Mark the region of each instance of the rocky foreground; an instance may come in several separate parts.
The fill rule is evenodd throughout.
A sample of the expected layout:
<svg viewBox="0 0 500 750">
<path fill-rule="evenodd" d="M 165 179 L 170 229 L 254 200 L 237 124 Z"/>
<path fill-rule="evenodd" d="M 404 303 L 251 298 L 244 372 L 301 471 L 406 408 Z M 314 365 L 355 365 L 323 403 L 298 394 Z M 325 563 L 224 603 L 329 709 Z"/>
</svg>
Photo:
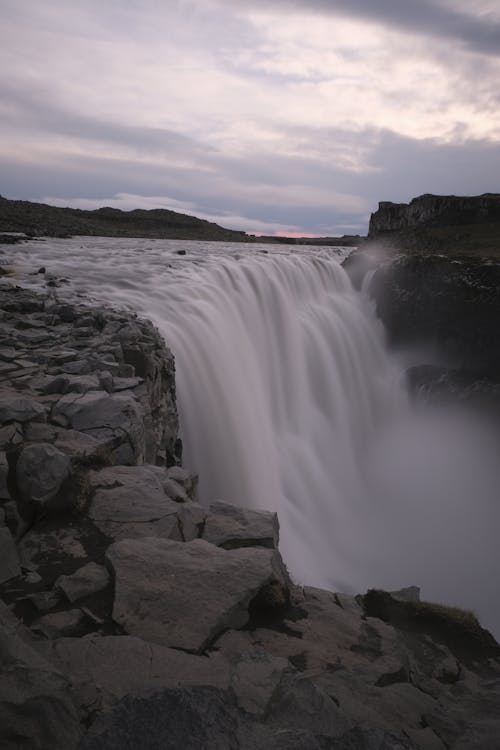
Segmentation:
<svg viewBox="0 0 500 750">
<path fill-rule="evenodd" d="M 241 509 L 220 501 L 204 508 L 196 498 L 196 477 L 180 466 L 173 357 L 155 329 L 148 323 L 120 312 L 58 303 L 52 286 L 41 296 L 7 285 L 0 287 L 0 613 L 0 746 L 7 749 L 70 750 L 152 749 L 269 750 L 498 750 L 500 739 L 500 647 L 471 614 L 419 602 L 416 587 L 392 594 L 375 591 L 356 597 L 292 584 L 278 550 L 278 520 L 274 513 Z"/>
</svg>

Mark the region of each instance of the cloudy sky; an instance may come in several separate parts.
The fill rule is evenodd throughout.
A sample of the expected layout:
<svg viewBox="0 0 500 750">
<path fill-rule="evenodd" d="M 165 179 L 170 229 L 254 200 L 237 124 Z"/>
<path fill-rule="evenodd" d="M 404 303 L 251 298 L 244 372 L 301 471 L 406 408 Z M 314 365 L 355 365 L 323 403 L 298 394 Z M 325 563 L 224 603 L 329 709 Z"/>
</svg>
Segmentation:
<svg viewBox="0 0 500 750">
<path fill-rule="evenodd" d="M 0 0 L 0 195 L 80 207 L 164 207 L 189 213 L 251 232 L 328 235 L 366 232 L 369 215 L 380 200 L 406 201 L 423 192 L 465 194 L 500 191 L 500 0 L 201 0 Z"/>
</svg>

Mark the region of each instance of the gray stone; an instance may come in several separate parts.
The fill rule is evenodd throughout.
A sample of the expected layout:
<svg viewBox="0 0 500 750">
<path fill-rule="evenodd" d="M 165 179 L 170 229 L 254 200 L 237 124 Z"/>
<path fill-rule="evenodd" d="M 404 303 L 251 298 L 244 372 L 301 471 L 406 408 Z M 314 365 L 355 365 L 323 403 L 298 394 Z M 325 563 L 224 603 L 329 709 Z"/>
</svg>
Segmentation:
<svg viewBox="0 0 500 750">
<path fill-rule="evenodd" d="M 4 502 L 3 508 L 5 516 L 5 524 L 10 528 L 17 539 L 25 532 L 28 527 L 27 523 L 21 516 L 17 504 L 14 500 Z"/>
<path fill-rule="evenodd" d="M 279 536 L 279 526 L 276 513 L 241 508 L 218 501 L 210 505 L 203 533 L 203 538 L 211 543 L 226 549 L 248 546 L 259 546 L 271 548 L 277 548 Z"/>
<path fill-rule="evenodd" d="M 19 556 L 14 541 L 10 532 L 6 527 L 0 527 L 0 584 L 20 575 L 21 573 Z"/>
<path fill-rule="evenodd" d="M 184 503 L 188 501 L 188 496 L 183 486 L 178 483 L 174 480 L 169 478 L 166 475 L 162 482 L 163 487 L 165 492 L 168 496 L 170 498 L 177 503 Z"/>
<path fill-rule="evenodd" d="M 0 428 L 0 448 L 15 447 L 23 442 L 23 433 L 21 424 L 15 422 Z"/>
<path fill-rule="evenodd" d="M 110 454 L 113 442 L 112 439 L 104 439 L 100 440 L 88 434 L 75 430 L 61 428 L 57 432 L 57 436 L 54 440 L 54 444 L 56 448 L 72 457 L 85 458 L 103 458 Z"/>
<path fill-rule="evenodd" d="M 139 385 L 143 382 L 143 379 L 138 377 L 130 377 L 126 378 L 122 377 L 114 377 L 112 382 L 113 390 L 117 392 L 123 390 L 132 389 Z"/>
<path fill-rule="evenodd" d="M 55 613 L 45 614 L 32 624 L 32 629 L 43 633 L 46 637 L 50 639 L 68 636 L 80 635 L 84 628 L 86 621 L 86 615 L 79 609 L 73 609 Z"/>
<path fill-rule="evenodd" d="M 0 361 L 8 362 L 14 359 L 17 355 L 16 350 L 12 347 L 0 346 Z"/>
<path fill-rule="evenodd" d="M 178 504 L 168 499 L 165 494 L 154 467 L 120 467 L 108 468 L 92 474 L 91 481 L 93 485 L 98 487 L 93 498 L 89 514 L 95 525 L 105 534 L 115 540 L 129 538 L 156 536 L 181 540 L 181 536 L 177 516 Z"/>
<path fill-rule="evenodd" d="M 41 530 L 35 526 L 30 529 L 22 538 L 18 545 L 19 552 L 23 566 L 32 565 L 37 566 L 38 562 L 59 557 L 74 559 L 83 559 L 87 557 L 86 552 L 81 541 L 81 533 L 77 528 L 65 527 L 45 530 Z"/>
<path fill-rule="evenodd" d="M 40 442 L 51 443 L 56 440 L 57 430 L 54 426 L 46 423 L 30 422 L 25 427 L 25 438 L 27 442 Z"/>
<path fill-rule="evenodd" d="M 31 594 L 27 597 L 33 604 L 39 612 L 46 612 L 51 610 L 61 602 L 62 598 L 62 592 L 55 590 L 51 591 L 41 591 Z"/>
<path fill-rule="evenodd" d="M 83 395 L 69 394 L 63 396 L 52 409 L 52 419 L 58 423 L 91 434 L 104 428 L 112 430 L 119 442 L 128 442 L 133 452 L 133 458 L 139 463 L 144 460 L 145 443 L 144 424 L 139 404 L 129 392 L 110 395 L 104 391 L 91 391 Z"/>
<path fill-rule="evenodd" d="M 42 505 L 46 505 L 50 501 L 57 496 L 63 483 L 67 480 L 70 475 L 71 466 L 69 457 L 50 444 L 40 443 L 25 447 L 21 453 L 16 468 L 17 484 L 22 497 L 26 501 Z"/>
<path fill-rule="evenodd" d="M 177 512 L 177 516 L 183 540 L 187 542 L 202 536 L 207 512 L 205 508 L 200 504 L 196 502 L 190 502 L 180 506 Z"/>
<path fill-rule="evenodd" d="M 31 398 L 21 397 L 15 394 L 5 395 L 0 397 L 0 424 L 14 421 L 23 423 L 32 420 L 41 420 L 45 419 L 46 411 L 45 407 L 40 403 Z"/>
<path fill-rule="evenodd" d="M 93 390 L 98 390 L 100 386 L 99 381 L 94 375 L 67 375 L 59 375 L 49 381 L 42 387 L 41 392 L 45 394 L 52 394 L 59 393 L 63 394 L 72 393 L 86 393 Z"/>
<path fill-rule="evenodd" d="M 89 704 L 93 711 L 107 709 L 127 694 L 139 690 L 166 687 L 175 687 L 181 683 L 187 685 L 210 685 L 226 687 L 230 684 L 230 665 L 220 654 L 201 657 L 147 642 L 133 636 L 100 636 L 93 634 L 84 639 L 64 638 L 41 642 L 36 646 L 41 655 L 56 666 L 65 674 L 69 675 L 76 686 L 82 705 Z"/>
<path fill-rule="evenodd" d="M 72 574 L 67 576 L 60 576 L 55 583 L 55 587 L 60 589 L 71 603 L 102 590 L 108 585 L 110 579 L 106 568 L 93 562 L 90 562 Z"/>
<path fill-rule="evenodd" d="M 63 372 L 70 374 L 81 375 L 89 374 L 92 370 L 90 363 L 85 359 L 79 359 L 81 360 L 71 361 L 63 364 L 61 368 Z"/>
<path fill-rule="evenodd" d="M 71 687 L 67 679 L 20 637 L 23 631 L 21 626 L 15 626 L 0 614 L 0 746 L 6 750 L 14 750 L 18 748 L 27 748 L 41 750 L 75 750 L 82 732 L 79 716 L 71 696 Z"/>
<path fill-rule="evenodd" d="M 164 645 L 200 653 L 216 636 L 229 627 L 242 628 L 249 619 L 248 607 L 253 598 L 264 588 L 272 584 L 285 586 L 281 560 L 277 552 L 264 549 L 242 549 L 226 551 L 199 539 L 186 543 L 154 538 L 139 540 L 125 540 L 115 543 L 107 550 L 106 557 L 115 575 L 115 597 L 112 618 L 121 625 L 127 633 Z"/>
<path fill-rule="evenodd" d="M 167 469 L 167 477 L 183 487 L 189 499 L 195 501 L 197 500 L 198 476 L 191 473 L 182 467 L 178 466 L 173 466 Z"/>
</svg>

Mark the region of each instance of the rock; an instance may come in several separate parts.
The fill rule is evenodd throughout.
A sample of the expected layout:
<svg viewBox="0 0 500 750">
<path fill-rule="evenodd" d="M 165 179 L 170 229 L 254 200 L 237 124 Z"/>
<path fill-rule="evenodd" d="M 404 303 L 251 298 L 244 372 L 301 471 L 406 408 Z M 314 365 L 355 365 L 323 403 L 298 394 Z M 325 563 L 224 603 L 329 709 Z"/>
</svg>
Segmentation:
<svg viewBox="0 0 500 750">
<path fill-rule="evenodd" d="M 84 559 L 88 556 L 82 543 L 81 531 L 77 528 L 39 528 L 39 523 L 33 527 L 23 536 L 18 545 L 19 552 L 23 566 L 32 565 L 36 567 L 38 562 L 46 563 L 53 559 L 64 558 L 72 560 Z"/>
<path fill-rule="evenodd" d="M 85 597 L 102 590 L 108 585 L 110 579 L 106 568 L 91 561 L 71 575 L 65 576 L 60 576 L 56 581 L 54 585 L 61 590 L 69 601 L 73 603 Z"/>
<path fill-rule="evenodd" d="M 79 716 L 71 696 L 71 687 L 67 679 L 42 657 L 19 636 L 22 631 L 0 617 L 0 746 L 6 750 L 17 748 L 32 748 L 56 750 L 75 750 L 82 732 Z"/>
<path fill-rule="evenodd" d="M 46 614 L 39 618 L 32 626 L 33 629 L 43 633 L 48 639 L 59 638 L 65 636 L 82 635 L 85 628 L 86 618 L 85 614 L 79 609 L 73 609 L 54 613 Z"/>
<path fill-rule="evenodd" d="M 76 430 L 66 429 L 58 429 L 54 443 L 55 447 L 64 453 L 74 458 L 76 457 L 81 459 L 85 458 L 94 460 L 105 459 L 110 455 L 113 445 L 113 441 L 104 439 L 100 440 L 85 433 Z"/>
<path fill-rule="evenodd" d="M 23 442 L 23 433 L 21 424 L 15 422 L 10 424 L 9 424 L 0 429 L 0 448 L 14 448 Z"/>
<path fill-rule="evenodd" d="M 195 501 L 197 500 L 197 496 L 198 476 L 192 474 L 182 467 L 178 466 L 173 466 L 167 469 L 167 477 L 183 487 L 189 499 Z"/>
<path fill-rule="evenodd" d="M 89 516 L 100 530 L 112 539 L 116 540 L 128 538 L 156 536 L 181 540 L 177 514 L 179 506 L 166 496 L 159 477 L 163 474 L 162 470 L 155 471 L 156 467 L 113 467 L 93 474 L 91 481 L 97 488 L 89 512 Z"/>
<path fill-rule="evenodd" d="M 203 537 L 206 541 L 226 549 L 249 546 L 258 546 L 277 549 L 279 534 L 279 525 L 276 513 L 241 508 L 219 501 L 210 505 L 203 533 Z"/>
<path fill-rule="evenodd" d="M 63 426 L 68 426 L 96 437 L 102 437 L 104 428 L 119 443 L 126 443 L 131 451 L 129 461 L 142 463 L 145 455 L 145 430 L 140 406 L 130 393 L 123 393 L 110 395 L 105 391 L 90 391 L 82 395 L 70 394 L 61 397 L 52 410 L 52 419 Z"/>
<path fill-rule="evenodd" d="M 399 741 L 383 731 L 368 732 L 362 729 L 341 731 L 341 724 L 327 734 L 322 733 L 326 718 L 321 712 L 315 722 L 313 707 L 310 716 L 301 711 L 302 722 L 294 716 L 292 705 L 286 710 L 284 720 L 279 723 L 270 716 L 266 721 L 261 721 L 240 708 L 233 693 L 213 687 L 180 687 L 140 693 L 126 697 L 115 706 L 112 711 L 96 724 L 82 742 L 80 750 L 118 750 L 124 747 L 162 748 L 162 750 L 198 750 L 202 748 L 217 750 L 255 750 L 260 747 L 269 750 L 378 750 L 411 750 L 412 745 L 404 740 Z M 331 726 L 335 720 L 335 707 L 332 703 Z M 295 718 L 298 726 L 288 723 Z"/>
<path fill-rule="evenodd" d="M 205 509 L 201 504 L 194 502 L 190 502 L 180 506 L 177 512 L 177 517 L 183 541 L 187 542 L 202 536 L 207 513 Z"/>
<path fill-rule="evenodd" d="M 94 391 L 99 390 L 100 384 L 98 378 L 93 375 L 77 375 L 73 376 L 69 375 L 59 375 L 52 379 L 43 387 L 41 392 L 45 394 L 59 393 L 63 394 L 70 393 L 86 393 L 89 391 Z"/>
<path fill-rule="evenodd" d="M 46 411 L 43 405 L 33 399 L 12 394 L 12 395 L 0 397 L 0 424 L 14 421 L 23 423 L 32 420 L 45 420 Z"/>
<path fill-rule="evenodd" d="M 69 457 L 50 444 L 40 443 L 25 447 L 21 453 L 16 468 L 17 485 L 24 501 L 42 506 L 46 505 L 57 496 L 63 484 L 70 476 L 71 466 Z"/>
<path fill-rule="evenodd" d="M 285 587 L 281 559 L 278 553 L 264 549 L 242 549 L 225 551 L 199 539 L 186 543 L 181 543 L 163 539 L 150 538 L 141 540 L 123 540 L 112 545 L 105 555 L 113 571 L 115 579 L 115 598 L 113 608 L 113 619 L 123 627 L 126 632 L 163 645 L 201 653 L 225 628 L 242 628 L 249 619 L 248 608 L 253 598 L 265 587 L 274 582 Z M 178 616 L 179 612 L 183 613 L 182 622 Z"/>
<path fill-rule="evenodd" d="M 208 657 L 200 657 L 144 641 L 138 638 L 129 636 L 100 636 L 93 634 L 84 639 L 74 638 L 62 638 L 38 643 L 36 647 L 40 654 L 70 677 L 76 686 L 82 705 L 89 704 L 93 711 L 109 709 L 112 705 L 129 693 L 144 689 L 175 687 L 181 683 L 187 685 L 193 684 L 226 687 L 230 681 L 230 666 L 222 656 L 215 654 Z"/>
<path fill-rule="evenodd" d="M 0 526 L 0 584 L 20 575 L 21 573 L 18 552 L 11 534 L 8 528 Z"/>
<path fill-rule="evenodd" d="M 51 591 L 41 591 L 31 594 L 27 597 L 33 604 L 39 612 L 45 612 L 49 611 L 58 605 L 62 599 L 62 592 L 55 590 Z"/>
</svg>

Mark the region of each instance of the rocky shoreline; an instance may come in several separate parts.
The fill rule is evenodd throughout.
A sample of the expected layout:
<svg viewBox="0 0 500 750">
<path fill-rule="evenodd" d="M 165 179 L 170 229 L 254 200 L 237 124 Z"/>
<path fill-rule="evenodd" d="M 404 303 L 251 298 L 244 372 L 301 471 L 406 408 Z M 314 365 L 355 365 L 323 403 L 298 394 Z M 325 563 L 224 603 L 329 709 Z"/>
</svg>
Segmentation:
<svg viewBox="0 0 500 750">
<path fill-rule="evenodd" d="M 241 509 L 220 501 L 206 508 L 197 501 L 197 478 L 182 466 L 175 396 L 175 367 L 172 355 L 151 323 L 111 309 L 60 304 L 50 286 L 40 295 L 7 284 L 0 286 L 0 629 L 1 644 L 0 745 L 6 748 L 105 750 L 133 748 L 316 750 L 457 750 L 497 748 L 500 735 L 500 647 L 470 614 L 420 602 L 416 587 L 391 594 L 373 591 L 357 597 L 296 585 L 291 581 L 278 550 L 279 528 L 275 513 Z"/>
</svg>

